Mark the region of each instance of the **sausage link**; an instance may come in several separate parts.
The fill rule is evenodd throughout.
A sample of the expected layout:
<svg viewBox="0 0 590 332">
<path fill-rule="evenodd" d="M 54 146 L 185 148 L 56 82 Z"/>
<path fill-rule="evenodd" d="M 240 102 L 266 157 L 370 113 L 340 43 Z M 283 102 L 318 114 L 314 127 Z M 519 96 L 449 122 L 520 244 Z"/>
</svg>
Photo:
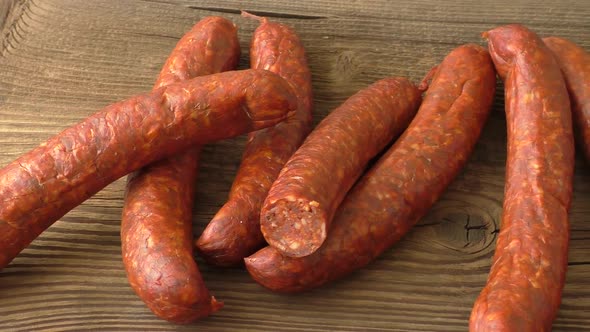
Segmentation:
<svg viewBox="0 0 590 332">
<path fill-rule="evenodd" d="M 69 211 L 115 180 L 152 162 L 173 155 L 194 145 L 230 137 L 276 124 L 284 120 L 294 112 L 297 101 L 290 85 L 277 75 L 263 70 L 245 70 L 228 72 L 199 77 L 158 89 L 148 94 L 139 95 L 111 105 L 53 137 L 0 170 L 0 265 L 0 269 L 4 267 L 21 251 L 44 230 Z"/>
<path fill-rule="evenodd" d="M 572 113 L 572 117 L 574 128 L 574 133 L 586 159 L 590 163 L 590 53 L 568 40 L 556 37 L 547 37 L 542 40 L 549 48 L 552 52 L 560 67 L 563 74 L 570 98 Z"/>
<path fill-rule="evenodd" d="M 228 200 L 213 218 L 196 243 L 199 252 L 210 263 L 221 266 L 229 266 L 242 263 L 244 258 L 253 253 L 265 244 L 260 228 L 260 208 L 273 182 L 277 177 L 281 169 L 310 131 L 312 119 L 312 98 L 311 75 L 307 62 L 304 48 L 295 31 L 285 25 L 272 22 L 244 12 L 243 16 L 258 18 L 262 22 L 254 33 L 250 52 L 251 68 L 265 69 L 275 73 L 286 79 L 294 87 L 299 103 L 299 107 L 294 117 L 276 126 L 250 133 L 238 172 L 231 188 Z"/>
<path fill-rule="evenodd" d="M 194 185 L 197 175 L 199 148 L 194 147 L 185 152 L 149 165 L 128 178 L 122 217 L 121 239 L 123 260 L 129 282 L 136 293 L 159 318 L 178 323 L 187 323 L 206 316 L 220 309 L 224 305 L 209 294 L 193 256 L 192 211 L 194 196 Z M 181 38 L 164 65 L 153 89 L 198 76 L 234 69 L 239 59 L 240 49 L 236 27 L 229 20 L 219 17 L 207 17 L 199 22 Z"/>
<path fill-rule="evenodd" d="M 317 250 L 324 241 L 335 211 L 350 188 L 359 177 L 370 160 L 407 127 L 419 106 L 421 91 L 405 78 L 388 78 L 379 81 L 355 94 L 328 115 L 307 138 L 302 145 L 288 161 L 271 188 L 261 211 L 261 230 L 268 243 L 287 256 L 296 257 L 307 256 Z"/>
<path fill-rule="evenodd" d="M 508 139 L 505 189 L 501 230 L 498 235 L 493 262 L 487 283 L 475 303 L 470 320 L 470 331 L 550 331 L 560 303 L 567 265 L 569 234 L 568 212 L 571 200 L 574 163 L 574 151 L 570 107 L 566 86 L 558 65 L 550 51 L 536 34 L 522 26 L 517 24 L 499 27 L 485 33 L 491 55 L 497 70 L 505 85 L 505 105 Z"/>
<path fill-rule="evenodd" d="M 367 264 L 400 239 L 429 209 L 465 164 L 477 140 L 490 111 L 495 89 L 495 76 L 492 64 L 486 49 L 475 45 L 466 45 L 453 50 L 444 60 L 439 67 L 416 116 L 408 128 L 396 142 L 359 181 L 348 194 L 336 213 L 332 227 L 324 244 L 314 254 L 300 258 L 285 257 L 273 247 L 264 248 L 245 260 L 248 271 L 255 280 L 268 289 L 279 292 L 302 292 L 339 278 Z"/>
</svg>

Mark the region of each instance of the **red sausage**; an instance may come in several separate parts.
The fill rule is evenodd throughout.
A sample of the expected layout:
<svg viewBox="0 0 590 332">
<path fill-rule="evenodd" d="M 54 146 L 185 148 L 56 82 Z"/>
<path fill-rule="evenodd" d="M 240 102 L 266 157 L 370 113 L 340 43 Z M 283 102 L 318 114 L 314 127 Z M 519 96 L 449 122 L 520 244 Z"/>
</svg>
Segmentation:
<svg viewBox="0 0 590 332">
<path fill-rule="evenodd" d="M 21 251 L 44 230 L 69 211 L 115 180 L 152 162 L 173 155 L 194 145 L 230 137 L 276 124 L 291 115 L 296 107 L 297 101 L 291 87 L 278 75 L 262 70 L 245 70 L 228 72 L 200 77 L 158 89 L 148 94 L 139 95 L 111 105 L 55 136 L 0 170 L 0 269 L 4 267 Z"/>
<path fill-rule="evenodd" d="M 407 127 L 419 106 L 421 91 L 405 78 L 388 78 L 379 81 L 355 94 L 328 115 L 308 137 L 287 163 L 272 186 L 262 208 L 261 215 L 261 230 L 268 243 L 286 256 L 299 257 L 310 255 L 320 247 L 326 237 L 334 212 L 350 188 L 362 173 L 368 162 Z"/>
<path fill-rule="evenodd" d="M 506 25 L 484 33 L 494 64 L 505 85 L 505 105 L 508 139 L 505 189 L 501 230 L 498 236 L 494 258 L 488 281 L 475 303 L 470 320 L 470 331 L 508 331 L 533 332 L 550 331 L 560 303 L 567 265 L 569 230 L 568 214 L 572 193 L 572 181 L 574 166 L 574 152 L 570 105 L 565 83 L 556 60 L 540 38 L 522 25 Z"/>
<path fill-rule="evenodd" d="M 151 164 L 128 178 L 122 217 L 121 239 L 123 260 L 129 281 L 133 289 L 155 314 L 161 318 L 178 323 L 188 323 L 218 310 L 223 304 L 210 295 L 205 285 L 193 256 L 192 211 L 194 196 L 194 184 L 197 174 L 199 148 L 195 147 L 183 153 Z M 211 74 L 235 68 L 239 59 L 240 50 L 236 27 L 228 20 L 218 17 L 207 17 L 199 22 L 181 38 L 164 65 L 155 85 L 154 89 L 198 76 Z"/>
<path fill-rule="evenodd" d="M 556 37 L 547 37 L 542 40 L 549 48 L 552 52 L 560 67 L 563 74 L 570 98 L 575 135 L 587 161 L 590 161 L 590 54 L 580 47 L 568 40 Z"/>
<path fill-rule="evenodd" d="M 416 116 L 404 133 L 350 191 L 336 213 L 332 227 L 324 244 L 312 255 L 300 258 L 282 256 L 275 248 L 267 247 L 245 259 L 246 267 L 253 278 L 264 287 L 277 292 L 302 292 L 339 278 L 367 264 L 396 242 L 426 213 L 465 164 L 477 140 L 490 111 L 495 89 L 495 76 L 492 63 L 486 50 L 476 45 L 465 45 L 454 50 L 446 57 L 438 69 Z"/>
<path fill-rule="evenodd" d="M 241 15 L 259 19 L 261 23 L 254 33 L 250 52 L 251 68 L 265 69 L 276 73 L 288 81 L 295 89 L 299 103 L 299 107 L 294 117 L 276 126 L 255 132 L 250 134 L 238 173 L 233 183 L 228 200 L 214 217 L 196 242 L 200 254 L 209 262 L 216 265 L 227 266 L 239 264 L 248 256 L 264 245 L 264 240 L 260 228 L 260 209 L 271 185 L 288 159 L 300 145 L 311 129 L 312 98 L 311 75 L 307 62 L 304 48 L 296 33 L 286 25 L 270 22 L 265 18 L 259 18 L 246 12 Z"/>
</svg>

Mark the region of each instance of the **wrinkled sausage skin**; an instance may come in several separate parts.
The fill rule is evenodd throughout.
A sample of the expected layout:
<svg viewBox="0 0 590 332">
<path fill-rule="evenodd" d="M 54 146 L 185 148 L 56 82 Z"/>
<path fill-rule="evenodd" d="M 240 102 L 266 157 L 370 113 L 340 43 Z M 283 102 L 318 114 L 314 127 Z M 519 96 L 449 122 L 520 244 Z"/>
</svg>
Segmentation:
<svg viewBox="0 0 590 332">
<path fill-rule="evenodd" d="M 556 37 L 547 37 L 542 40 L 549 48 L 552 52 L 562 71 L 570 97 L 574 130 L 578 143 L 587 161 L 590 162 L 590 53 L 568 40 Z"/>
<path fill-rule="evenodd" d="M 301 41 L 293 29 L 283 24 L 270 22 L 265 18 L 257 18 L 262 22 L 255 31 L 252 40 L 250 52 L 251 68 L 264 69 L 276 73 L 287 80 L 294 87 L 299 103 L 297 111 L 294 117 L 276 126 L 250 133 L 241 163 L 229 194 L 228 200 L 217 213 L 196 242 L 200 254 L 210 263 L 221 266 L 241 265 L 243 259 L 262 247 L 265 243 L 260 228 L 260 209 L 271 185 L 288 159 L 299 146 L 310 131 L 312 120 L 312 97 L 311 74 L 307 63 L 305 51 Z M 246 16 L 255 16 L 245 13 Z"/>
<path fill-rule="evenodd" d="M 312 255 L 300 258 L 282 256 L 275 248 L 267 247 L 245 259 L 246 267 L 253 278 L 264 287 L 277 292 L 299 292 L 308 290 L 344 276 L 366 265 L 401 238 L 429 209 L 465 164 L 477 140 L 490 111 L 495 89 L 495 75 L 490 57 L 484 48 L 474 45 L 466 45 L 453 50 L 440 65 L 415 117 L 404 133 L 350 191 L 336 213 L 331 230 L 322 246 Z"/>
<path fill-rule="evenodd" d="M 368 162 L 407 127 L 419 106 L 421 91 L 407 79 L 394 77 L 381 80 L 358 92 L 330 113 L 314 130 L 289 160 L 272 186 L 262 208 L 261 215 L 261 230 L 267 242 L 287 256 L 298 257 L 309 255 L 319 248 L 325 239 L 335 211 L 350 188 L 362 173 Z"/>
<path fill-rule="evenodd" d="M 572 194 L 572 181 L 574 165 L 574 152 L 570 105 L 565 83 L 558 65 L 550 51 L 536 34 L 521 25 L 507 25 L 483 33 L 488 40 L 488 47 L 498 73 L 505 83 L 505 106 L 508 138 L 505 188 L 501 229 L 497 238 L 496 248 L 488 281 L 475 302 L 470 319 L 470 331 L 532 331 L 550 331 L 559 306 L 566 273 L 569 236 L 569 220 L 568 215 Z"/>
<path fill-rule="evenodd" d="M 223 304 L 209 294 L 193 257 L 192 212 L 194 197 L 194 184 L 197 174 L 199 147 L 194 147 L 184 152 L 148 165 L 128 178 L 122 217 L 121 239 L 123 260 L 129 282 L 136 293 L 158 317 L 177 323 L 188 323 L 218 310 Z M 239 59 L 240 50 L 236 27 L 229 20 L 219 17 L 208 17 L 203 19 L 181 38 L 164 65 L 153 89 L 195 77 L 234 69 Z"/>
<path fill-rule="evenodd" d="M 148 94 L 139 95 L 111 105 L 51 138 L 0 170 L 0 244 L 0 268 L 4 267 L 22 250 L 43 231 L 66 213 L 115 180 L 152 162 L 175 154 L 192 146 L 226 138 L 274 125 L 291 116 L 298 104 L 290 84 L 275 74 L 262 70 L 244 70 L 208 75 L 160 88 Z"/>
</svg>

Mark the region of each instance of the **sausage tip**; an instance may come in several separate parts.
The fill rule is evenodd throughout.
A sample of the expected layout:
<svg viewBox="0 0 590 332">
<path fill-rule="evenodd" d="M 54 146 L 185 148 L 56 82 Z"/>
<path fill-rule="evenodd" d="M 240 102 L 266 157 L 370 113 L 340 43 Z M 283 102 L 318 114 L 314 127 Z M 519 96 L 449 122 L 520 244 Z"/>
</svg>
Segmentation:
<svg viewBox="0 0 590 332">
<path fill-rule="evenodd" d="M 211 312 L 209 313 L 214 313 L 221 309 L 224 306 L 224 302 L 220 301 L 219 301 L 213 296 L 211 296 Z"/>
<path fill-rule="evenodd" d="M 243 17 L 257 20 L 263 24 L 268 22 L 268 19 L 265 17 L 259 16 L 248 12 L 243 10 L 241 10 L 241 16 Z"/>
<path fill-rule="evenodd" d="M 429 85 L 429 83 L 433 78 L 438 70 L 438 65 L 433 67 L 432 67 L 425 76 L 418 86 L 418 89 L 422 92 L 426 91 L 428 89 Z"/>
</svg>

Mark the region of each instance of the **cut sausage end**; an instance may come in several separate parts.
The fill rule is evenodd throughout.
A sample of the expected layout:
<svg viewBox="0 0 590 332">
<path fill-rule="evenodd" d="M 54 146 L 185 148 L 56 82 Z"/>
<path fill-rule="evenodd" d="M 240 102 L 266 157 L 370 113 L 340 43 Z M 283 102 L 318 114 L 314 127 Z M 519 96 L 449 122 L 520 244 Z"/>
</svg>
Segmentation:
<svg viewBox="0 0 590 332">
<path fill-rule="evenodd" d="M 315 252 L 322 244 L 326 237 L 326 226 L 327 222 L 325 213 L 320 205 L 317 201 L 304 199 L 291 200 L 287 199 L 282 199 L 275 202 L 270 209 L 263 211 L 261 219 L 261 229 L 264 236 L 269 245 L 275 248 L 285 256 L 294 257 L 302 257 L 307 256 Z"/>
</svg>

